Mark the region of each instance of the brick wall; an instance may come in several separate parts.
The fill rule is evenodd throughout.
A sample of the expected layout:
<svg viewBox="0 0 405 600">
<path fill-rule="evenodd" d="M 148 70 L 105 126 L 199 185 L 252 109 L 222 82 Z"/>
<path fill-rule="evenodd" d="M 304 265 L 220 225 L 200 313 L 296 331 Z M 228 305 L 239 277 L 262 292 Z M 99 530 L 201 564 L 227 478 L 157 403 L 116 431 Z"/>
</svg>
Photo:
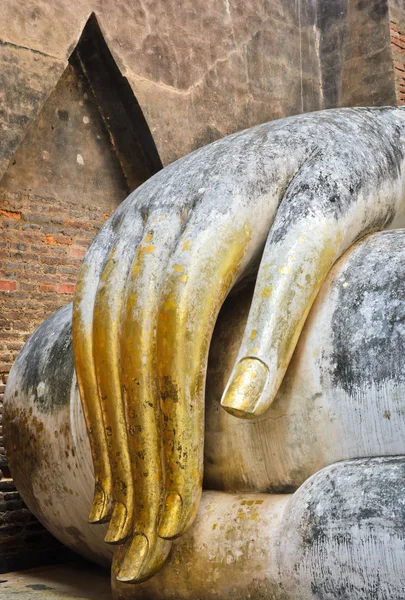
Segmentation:
<svg viewBox="0 0 405 600">
<path fill-rule="evenodd" d="M 42 321 L 53 312 L 71 300 L 79 266 L 87 247 L 107 216 L 102 207 L 94 206 L 86 206 L 50 197 L 43 197 L 21 193 L 10 193 L 3 189 L 0 193 L 0 316 L 0 374 L 4 381 L 11 366 L 23 344 Z"/>
<path fill-rule="evenodd" d="M 14 360 L 24 343 L 40 323 L 53 312 L 71 300 L 78 268 L 87 246 L 107 216 L 103 207 L 83 205 L 54 198 L 20 193 L 11 193 L 3 189 L 0 195 L 0 396 L 1 404 L 8 373 Z M 47 532 L 26 507 L 16 490 L 8 470 L 3 448 L 1 422 L 0 423 L 0 573 L 72 558 L 64 548 Z"/>
<path fill-rule="evenodd" d="M 396 87 L 397 101 L 398 105 L 405 105 L 405 27 L 398 21 L 391 20 L 390 23 L 391 46 L 393 55 Z"/>
</svg>

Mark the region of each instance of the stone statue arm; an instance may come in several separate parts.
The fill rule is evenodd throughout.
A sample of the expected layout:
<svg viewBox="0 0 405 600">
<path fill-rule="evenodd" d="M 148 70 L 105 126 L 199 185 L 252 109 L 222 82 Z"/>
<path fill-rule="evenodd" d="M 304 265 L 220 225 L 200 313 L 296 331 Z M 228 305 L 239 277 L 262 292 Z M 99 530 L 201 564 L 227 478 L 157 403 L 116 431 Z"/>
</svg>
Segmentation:
<svg viewBox="0 0 405 600">
<path fill-rule="evenodd" d="M 183 533 L 194 520 L 202 488 L 205 374 L 209 345 L 218 312 L 231 289 L 259 267 L 254 295 L 241 347 L 222 400 L 223 407 L 231 414 L 249 419 L 262 414 L 272 402 L 281 383 L 311 305 L 331 266 L 355 240 L 371 231 L 403 225 L 404 207 L 403 196 L 405 113 L 401 108 L 342 109 L 295 117 L 256 127 L 220 140 L 172 164 L 141 186 L 122 204 L 98 234 L 84 259 L 76 288 L 73 317 L 73 338 L 76 370 L 91 444 L 96 480 L 95 494 L 90 517 L 93 522 L 110 521 L 106 541 L 122 544 L 116 563 L 116 576 L 121 581 L 141 581 L 157 571 L 169 553 L 170 541 Z"/>
</svg>

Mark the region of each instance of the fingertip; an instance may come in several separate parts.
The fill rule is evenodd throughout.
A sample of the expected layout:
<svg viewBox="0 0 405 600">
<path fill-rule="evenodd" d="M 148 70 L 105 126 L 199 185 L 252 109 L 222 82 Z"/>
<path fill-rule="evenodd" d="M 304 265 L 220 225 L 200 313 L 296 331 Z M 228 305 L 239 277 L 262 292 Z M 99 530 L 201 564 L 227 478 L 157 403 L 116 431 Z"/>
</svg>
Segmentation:
<svg viewBox="0 0 405 600">
<path fill-rule="evenodd" d="M 147 537 L 143 534 L 136 534 L 131 540 L 120 549 L 117 557 L 118 563 L 115 568 L 117 581 L 124 583 L 136 583 L 142 575 L 142 567 L 149 550 L 149 542 Z M 120 559 L 122 555 L 123 557 L 122 562 Z"/>
<path fill-rule="evenodd" d="M 131 531 L 131 523 L 126 506 L 122 502 L 117 502 L 115 505 L 106 535 L 104 539 L 106 543 L 115 544 L 123 543 L 128 537 Z"/>
<path fill-rule="evenodd" d="M 181 532 L 181 526 L 183 502 L 181 496 L 176 492 L 169 492 L 166 497 L 165 506 L 160 525 L 158 535 L 164 539 L 171 539 L 178 536 Z"/>
<path fill-rule="evenodd" d="M 110 518 L 112 510 L 112 499 L 110 495 L 105 492 L 103 488 L 99 487 L 95 491 L 92 504 L 90 510 L 88 521 L 92 524 L 98 524 L 107 522 Z"/>
<path fill-rule="evenodd" d="M 171 542 L 156 537 L 153 533 L 149 536 L 144 534 L 137 534 L 131 539 L 124 544 L 118 547 L 113 559 L 112 571 L 114 579 L 120 583 L 129 584 L 141 583 L 153 577 L 163 566 L 170 552 L 171 546 Z"/>
<path fill-rule="evenodd" d="M 269 378 L 269 370 L 266 364 L 259 359 L 254 357 L 248 357 L 239 361 L 234 371 L 233 377 L 229 382 L 222 397 L 221 404 L 226 411 L 236 417 L 247 419 L 252 419 L 262 414 L 269 406 L 272 400 L 263 397 L 264 392 Z"/>
</svg>

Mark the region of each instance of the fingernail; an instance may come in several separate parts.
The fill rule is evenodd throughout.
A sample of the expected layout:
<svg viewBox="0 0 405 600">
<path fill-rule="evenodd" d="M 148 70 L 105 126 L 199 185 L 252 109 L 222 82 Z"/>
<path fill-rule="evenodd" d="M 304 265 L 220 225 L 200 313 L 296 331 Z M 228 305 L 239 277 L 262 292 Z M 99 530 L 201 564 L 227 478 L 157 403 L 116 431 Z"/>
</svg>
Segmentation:
<svg viewBox="0 0 405 600">
<path fill-rule="evenodd" d="M 269 371 L 267 366 L 260 360 L 256 358 L 245 358 L 240 361 L 236 367 L 233 378 L 228 385 L 221 400 L 221 404 L 224 409 L 231 414 L 237 417 L 246 419 L 253 418 L 264 412 L 264 408 L 260 400 L 268 378 Z"/>
<path fill-rule="evenodd" d="M 103 523 L 109 520 L 111 513 L 112 507 L 112 503 L 109 497 L 107 496 L 102 488 L 96 489 L 91 507 L 88 522 L 94 524 Z"/>
<path fill-rule="evenodd" d="M 128 545 L 128 548 L 123 548 L 120 554 L 124 553 L 124 557 L 118 569 L 117 580 L 124 583 L 136 582 L 141 572 L 142 566 L 147 555 L 149 547 L 149 543 L 147 537 L 142 534 L 136 534 Z"/>
<path fill-rule="evenodd" d="M 179 534 L 182 509 L 182 500 L 179 494 L 175 492 L 169 492 L 166 497 L 165 507 L 158 533 L 159 537 L 166 539 L 171 539 L 175 537 Z"/>
<path fill-rule="evenodd" d="M 121 503 L 116 503 L 113 511 L 111 519 L 104 541 L 111 544 L 123 543 L 130 533 L 130 519 L 127 519 L 127 513 L 126 506 Z"/>
</svg>

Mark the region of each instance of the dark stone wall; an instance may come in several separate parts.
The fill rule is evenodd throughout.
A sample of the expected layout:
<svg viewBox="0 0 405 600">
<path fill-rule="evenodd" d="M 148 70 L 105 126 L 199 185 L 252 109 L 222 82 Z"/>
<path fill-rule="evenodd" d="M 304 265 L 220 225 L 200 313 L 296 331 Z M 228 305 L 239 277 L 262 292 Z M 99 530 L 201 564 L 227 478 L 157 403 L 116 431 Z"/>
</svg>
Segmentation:
<svg viewBox="0 0 405 600">
<path fill-rule="evenodd" d="M 31 107 L 22 124 L 6 130 L 6 144 L 10 153 L 15 149 L 30 124 L 36 117 L 41 105 L 54 87 L 81 35 L 89 16 L 94 12 L 104 37 L 119 67 L 131 86 L 150 127 L 163 163 L 167 164 L 198 147 L 224 135 L 268 120 L 320 107 L 319 77 L 314 30 L 315 13 L 312 0 L 219 0 L 199 1 L 155 0 L 148 3 L 87 0 L 76 0 L 68 6 L 63 0 L 32 0 L 22 3 L 12 0 L 5 0 L 2 6 L 3 17 L 0 32 L 6 61 L 11 57 L 19 73 L 19 103 Z M 29 82 L 32 70 L 31 62 L 35 63 L 36 73 L 46 69 L 46 75 L 35 82 L 35 102 Z M 11 72 L 6 84 L 12 101 L 14 76 Z M 14 122 L 14 116 L 9 114 L 6 119 Z M 14 106 L 14 102 L 7 101 L 8 106 Z"/>
<path fill-rule="evenodd" d="M 199 1 L 154 0 L 146 5 L 138 2 L 116 2 L 112 0 L 76 0 L 68 5 L 64 0 L 29 0 L 23 3 L 12 0 L 3 0 L 0 28 L 0 49 L 3 65 L 2 86 L 7 98 L 3 116 L 5 125 L 0 159 L 4 168 L 30 125 L 37 116 L 46 98 L 54 88 L 91 14 L 95 14 L 103 35 L 117 64 L 131 87 L 147 120 L 163 164 L 167 164 L 207 142 L 232 132 L 279 117 L 331 106 L 350 104 L 391 104 L 395 101 L 393 71 L 389 35 L 389 2 L 400 4 L 399 0 L 218 0 Z"/>
<path fill-rule="evenodd" d="M 322 76 L 322 101 L 325 109 L 339 106 L 363 106 L 392 105 L 396 103 L 392 55 L 390 44 L 389 19 L 389 7 L 388 0 L 317 0 L 316 28 L 319 36 L 319 52 Z"/>
</svg>

